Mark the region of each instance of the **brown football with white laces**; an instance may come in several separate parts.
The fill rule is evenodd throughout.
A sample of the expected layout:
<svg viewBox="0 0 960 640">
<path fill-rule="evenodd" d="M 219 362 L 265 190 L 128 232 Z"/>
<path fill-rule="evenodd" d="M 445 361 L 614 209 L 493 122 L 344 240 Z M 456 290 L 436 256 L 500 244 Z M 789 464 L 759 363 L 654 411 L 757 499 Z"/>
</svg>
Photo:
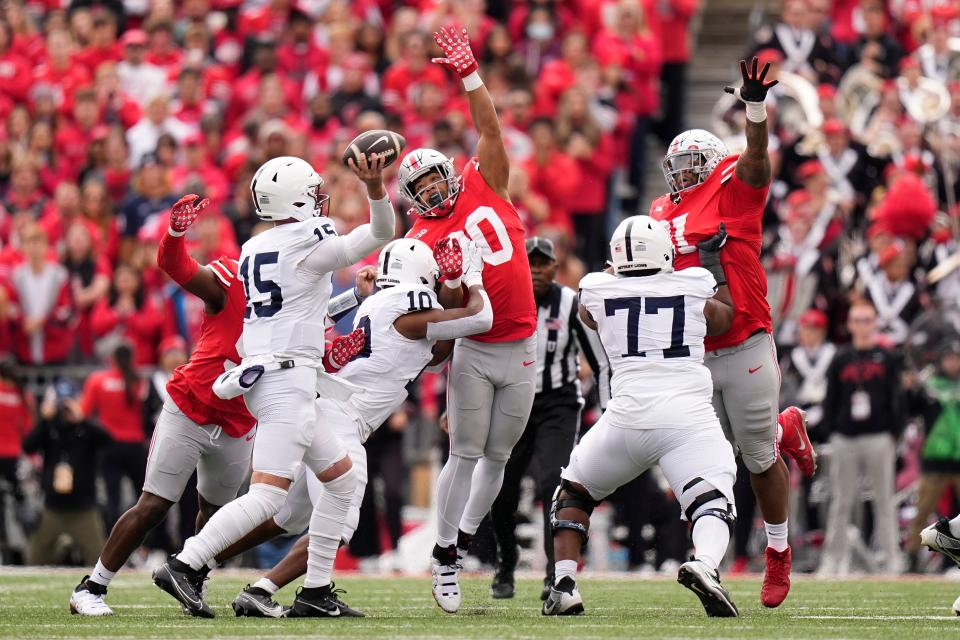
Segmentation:
<svg viewBox="0 0 960 640">
<path fill-rule="evenodd" d="M 395 132 L 387 130 L 372 130 L 360 134 L 349 143 L 342 155 L 342 161 L 345 166 L 349 166 L 348 161 L 352 158 L 358 165 L 360 156 L 365 154 L 369 160 L 372 154 L 385 154 L 385 166 L 389 166 L 399 158 L 406 142 L 403 136 Z"/>
</svg>

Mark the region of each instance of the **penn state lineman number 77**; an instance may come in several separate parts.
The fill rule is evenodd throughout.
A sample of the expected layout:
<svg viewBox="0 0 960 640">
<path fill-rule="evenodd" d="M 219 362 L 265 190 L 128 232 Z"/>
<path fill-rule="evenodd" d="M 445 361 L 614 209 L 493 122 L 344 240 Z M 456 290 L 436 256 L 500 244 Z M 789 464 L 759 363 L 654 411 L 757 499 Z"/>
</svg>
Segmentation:
<svg viewBox="0 0 960 640">
<path fill-rule="evenodd" d="M 685 309 L 683 295 L 662 297 L 625 297 L 604 300 L 606 316 L 614 316 L 620 311 L 627 310 L 627 351 L 621 357 L 647 357 L 647 352 L 639 351 L 639 326 L 642 320 L 641 312 L 645 315 L 658 315 L 662 309 L 672 310 L 671 337 L 670 346 L 663 349 L 663 358 L 689 357 L 690 353 L 689 347 L 684 345 Z"/>
</svg>

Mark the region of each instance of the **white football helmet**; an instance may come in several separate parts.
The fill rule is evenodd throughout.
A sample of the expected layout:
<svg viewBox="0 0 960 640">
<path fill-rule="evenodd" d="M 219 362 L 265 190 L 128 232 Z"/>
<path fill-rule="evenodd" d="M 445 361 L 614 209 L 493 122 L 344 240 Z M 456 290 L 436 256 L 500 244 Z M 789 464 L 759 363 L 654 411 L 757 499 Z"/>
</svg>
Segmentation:
<svg viewBox="0 0 960 640">
<path fill-rule="evenodd" d="M 612 268 L 615 274 L 632 271 L 654 269 L 666 274 L 673 271 L 674 247 L 668 231 L 661 223 L 646 215 L 636 215 L 623 220 L 614 232 L 610 244 Z"/>
<path fill-rule="evenodd" d="M 391 242 L 382 249 L 378 261 L 378 274 L 376 280 L 376 285 L 381 288 L 404 284 L 423 285 L 433 290 L 440 275 L 439 267 L 429 246 L 420 240 L 401 238 Z"/>
<path fill-rule="evenodd" d="M 330 195 L 320 192 L 325 182 L 306 160 L 290 156 L 282 156 L 266 161 L 256 172 L 251 182 L 251 190 L 257 216 L 263 220 L 275 221 L 293 218 L 300 221 L 327 214 L 324 207 Z"/>
<path fill-rule="evenodd" d="M 710 132 L 700 129 L 692 129 L 679 134 L 671 141 L 667 153 L 662 162 L 662 171 L 672 194 L 677 194 L 704 183 L 715 168 L 729 153 L 725 144 Z M 694 178 L 693 183 L 685 184 L 688 180 L 680 180 L 683 172 L 688 172 L 688 178 Z"/>
<path fill-rule="evenodd" d="M 452 160 L 439 151 L 426 148 L 418 148 L 407 154 L 401 162 L 397 176 L 401 193 L 408 199 L 412 201 L 418 215 L 422 217 L 443 217 L 451 212 L 460 190 L 460 178 L 456 173 Z M 441 177 L 416 192 L 415 187 L 417 180 L 435 170 Z M 440 192 L 435 189 L 435 185 L 445 181 L 448 187 L 448 194 L 445 199 Z M 427 202 L 422 201 L 421 196 L 427 196 Z"/>
</svg>

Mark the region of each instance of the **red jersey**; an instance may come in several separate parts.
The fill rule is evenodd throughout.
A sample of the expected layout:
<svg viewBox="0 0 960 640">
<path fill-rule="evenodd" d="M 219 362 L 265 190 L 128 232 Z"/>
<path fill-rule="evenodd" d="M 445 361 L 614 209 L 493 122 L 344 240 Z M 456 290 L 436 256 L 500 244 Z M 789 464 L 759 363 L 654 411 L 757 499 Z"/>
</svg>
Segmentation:
<svg viewBox="0 0 960 640">
<path fill-rule="evenodd" d="M 214 272 L 217 282 L 226 290 L 227 298 L 224 308 L 214 316 L 204 313 L 199 336 L 188 363 L 177 368 L 165 388 L 177 406 L 186 416 L 199 425 L 214 424 L 221 426 L 229 436 L 238 437 L 246 435 L 255 424 L 255 420 L 248 412 L 241 396 L 228 400 L 220 399 L 212 390 L 212 386 L 217 377 L 225 371 L 224 367 L 239 364 L 241 360 L 236 346 L 242 332 L 244 311 L 246 304 L 245 293 L 237 277 L 238 265 L 236 261 L 222 256 L 208 265 Z"/>
<path fill-rule="evenodd" d="M 772 332 L 771 311 L 766 299 L 767 288 L 766 275 L 759 259 L 762 243 L 762 218 L 768 187 L 756 188 L 749 186 L 734 174 L 738 156 L 733 155 L 723 159 L 703 184 L 684 194 L 680 202 L 675 204 L 669 194 L 659 197 L 651 203 L 650 215 L 657 220 L 669 221 L 668 229 L 673 240 L 676 253 L 675 266 L 677 270 L 700 265 L 696 244 L 715 234 L 722 220 L 727 226 L 728 239 L 721 253 L 721 260 L 734 304 L 734 317 L 731 329 L 720 336 L 708 336 L 705 341 L 706 350 L 711 351 L 740 344 L 757 331 Z"/>
<path fill-rule="evenodd" d="M 483 283 L 492 304 L 494 318 L 492 328 L 485 333 L 469 337 L 482 342 L 507 342 L 526 338 L 536 333 L 537 313 L 533 295 L 531 275 L 525 247 L 525 229 L 516 209 L 492 190 L 480 173 L 478 159 L 472 158 L 461 175 L 461 188 L 452 211 L 449 216 L 438 218 L 418 218 L 407 236 L 424 242 L 433 249 L 437 241 L 452 235 L 465 235 L 481 247 L 484 262 Z"/>
</svg>

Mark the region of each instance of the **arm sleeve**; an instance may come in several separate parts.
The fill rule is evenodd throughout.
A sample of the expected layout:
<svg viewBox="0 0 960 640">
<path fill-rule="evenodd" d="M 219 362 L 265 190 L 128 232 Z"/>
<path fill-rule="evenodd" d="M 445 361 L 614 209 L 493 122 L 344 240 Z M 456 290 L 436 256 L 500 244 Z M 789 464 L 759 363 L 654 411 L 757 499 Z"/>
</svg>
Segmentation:
<svg viewBox="0 0 960 640">
<path fill-rule="evenodd" d="M 157 259 L 158 266 L 178 284 L 182 286 L 187 282 L 192 279 L 200 267 L 199 263 L 188 254 L 183 236 L 171 236 L 169 232 L 165 232 L 159 244 Z"/>
<path fill-rule="evenodd" d="M 477 334 L 485 332 L 491 328 L 493 320 L 493 313 L 491 304 L 487 293 L 481 289 L 479 295 L 483 303 L 482 309 L 473 315 L 456 319 L 439 322 L 428 322 L 426 336 L 428 340 L 448 340 Z"/>
<path fill-rule="evenodd" d="M 571 315 L 570 322 L 571 329 L 579 347 L 590 367 L 593 374 L 598 391 L 600 408 L 604 410 L 611 396 L 611 376 L 609 362 L 601 343 L 597 332 L 582 324 L 579 317 L 579 310 L 578 305 L 574 305 Z"/>
<path fill-rule="evenodd" d="M 315 248 L 299 265 L 302 269 L 317 275 L 322 275 L 353 264 L 383 245 L 393 237 L 395 230 L 395 214 L 388 196 L 378 200 L 370 200 L 370 223 L 358 227 L 346 235 L 328 237 Z"/>
<path fill-rule="evenodd" d="M 328 304 L 327 317 L 334 322 L 337 322 L 362 303 L 356 288 L 355 287 L 331 299 Z"/>
</svg>

